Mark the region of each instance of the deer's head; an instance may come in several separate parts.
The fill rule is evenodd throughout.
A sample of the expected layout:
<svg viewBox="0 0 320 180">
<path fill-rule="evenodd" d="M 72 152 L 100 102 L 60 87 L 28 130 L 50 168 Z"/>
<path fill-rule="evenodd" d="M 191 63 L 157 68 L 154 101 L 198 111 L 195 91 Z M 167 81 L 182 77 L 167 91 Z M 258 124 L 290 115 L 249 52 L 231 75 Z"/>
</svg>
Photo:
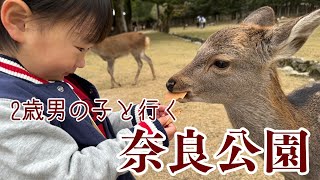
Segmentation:
<svg viewBox="0 0 320 180">
<path fill-rule="evenodd" d="M 219 31 L 208 38 L 205 43 L 201 46 L 192 62 L 179 72 L 170 78 L 166 84 L 167 88 L 170 92 L 188 92 L 185 98 L 180 102 L 186 102 L 193 101 L 224 104 L 236 101 L 247 96 L 251 96 L 255 94 L 259 91 L 264 91 L 273 80 L 276 75 L 275 68 L 274 69 L 276 60 L 292 55 L 299 50 L 313 31 L 320 23 L 320 10 L 315 11 L 307 16 L 289 21 L 280 25 L 275 25 L 275 18 L 274 11 L 269 7 L 263 7 L 251 13 L 239 26 L 231 27 Z"/>
</svg>

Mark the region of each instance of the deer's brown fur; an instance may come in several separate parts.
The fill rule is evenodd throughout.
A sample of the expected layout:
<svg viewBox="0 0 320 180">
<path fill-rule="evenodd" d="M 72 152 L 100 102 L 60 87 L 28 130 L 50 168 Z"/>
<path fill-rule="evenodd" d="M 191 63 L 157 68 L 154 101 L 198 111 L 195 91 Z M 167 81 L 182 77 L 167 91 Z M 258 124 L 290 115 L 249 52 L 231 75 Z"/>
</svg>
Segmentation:
<svg viewBox="0 0 320 180">
<path fill-rule="evenodd" d="M 276 68 L 276 61 L 282 58 L 290 56 L 299 50 L 316 27 L 320 25 L 320 10 L 315 11 L 301 18 L 296 19 L 280 25 L 274 24 L 275 20 L 274 11 L 269 7 L 263 7 L 250 14 L 240 25 L 223 29 L 210 36 L 200 48 L 192 62 L 179 72 L 172 76 L 167 83 L 168 90 L 172 92 L 187 92 L 187 96 L 179 102 L 197 102 L 216 103 L 223 104 L 233 127 L 238 128 L 244 127 L 249 130 L 251 139 L 260 146 L 264 148 L 264 128 L 269 128 L 281 130 L 296 130 L 302 127 L 306 128 L 311 134 L 309 141 L 310 171 L 307 175 L 301 176 L 295 172 L 283 173 L 287 179 L 320 179 L 320 82 L 316 82 L 309 86 L 295 91 L 287 96 L 283 92 L 280 85 Z"/>
<path fill-rule="evenodd" d="M 128 33 L 124 33 L 106 38 L 106 39 L 92 48 L 92 51 L 97 54 L 105 61 L 107 61 L 108 65 L 108 72 L 111 77 L 111 88 L 113 88 L 115 84 L 121 87 L 120 83 L 116 82 L 114 76 L 114 64 L 116 59 L 123 56 L 130 54 L 134 57 L 138 65 L 138 69 L 135 77 L 134 84 L 137 84 L 138 79 L 142 66 L 143 66 L 142 59 L 146 61 L 149 65 L 152 72 L 153 78 L 154 79 L 156 78 L 152 61 L 145 53 L 146 48 L 149 46 L 150 40 L 147 36 L 142 33 L 138 32 L 130 32 Z"/>
</svg>

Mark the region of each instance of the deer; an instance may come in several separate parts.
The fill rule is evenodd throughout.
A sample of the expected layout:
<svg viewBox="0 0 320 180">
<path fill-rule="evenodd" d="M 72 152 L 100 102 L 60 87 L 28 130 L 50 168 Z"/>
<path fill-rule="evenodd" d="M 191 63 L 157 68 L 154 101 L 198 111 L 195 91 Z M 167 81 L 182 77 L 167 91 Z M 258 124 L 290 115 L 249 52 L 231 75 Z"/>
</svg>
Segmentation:
<svg viewBox="0 0 320 180">
<path fill-rule="evenodd" d="M 138 65 L 138 69 L 135 77 L 133 85 L 136 85 L 138 80 L 143 63 L 141 59 L 145 60 L 149 65 L 153 76 L 153 80 L 157 79 L 156 78 L 152 60 L 145 53 L 146 48 L 150 45 L 150 38 L 140 32 L 131 32 L 127 33 L 124 33 L 108 37 L 100 43 L 96 44 L 90 49 L 99 56 L 105 61 L 107 62 L 108 66 L 107 70 L 111 77 L 111 88 L 115 88 L 115 83 L 119 87 L 121 87 L 121 84 L 117 82 L 114 77 L 114 64 L 116 59 L 120 57 L 125 56 L 131 53 Z"/>
<path fill-rule="evenodd" d="M 239 129 L 243 127 L 249 131 L 251 140 L 261 147 L 264 147 L 264 128 L 269 128 L 281 130 L 298 130 L 301 126 L 310 132 L 309 143 L 309 173 L 305 175 L 300 175 L 296 172 L 281 172 L 286 179 L 320 179 L 320 82 L 316 81 L 304 87 L 295 90 L 287 95 L 282 91 L 277 71 L 277 62 L 283 58 L 290 57 L 301 48 L 311 34 L 320 25 L 320 9 L 302 17 L 279 24 L 275 22 L 275 13 L 271 7 L 266 6 L 258 9 L 249 14 L 240 24 L 225 28 L 213 34 L 201 45 L 191 63 L 170 77 L 166 84 L 168 91 L 172 93 L 187 93 L 183 99 L 178 99 L 180 103 L 197 102 L 219 104 L 223 105 L 233 128 Z"/>
</svg>

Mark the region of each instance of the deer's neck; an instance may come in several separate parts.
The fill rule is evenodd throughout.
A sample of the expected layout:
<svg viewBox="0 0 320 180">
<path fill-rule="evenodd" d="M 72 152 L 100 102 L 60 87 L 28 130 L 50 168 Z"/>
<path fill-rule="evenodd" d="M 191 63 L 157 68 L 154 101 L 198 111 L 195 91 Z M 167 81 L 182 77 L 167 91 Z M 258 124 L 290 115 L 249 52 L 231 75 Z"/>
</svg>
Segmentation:
<svg viewBox="0 0 320 180">
<path fill-rule="evenodd" d="M 225 104 L 225 107 L 228 114 L 230 120 L 234 128 L 239 128 L 244 127 L 248 129 L 250 133 L 253 140 L 261 146 L 263 146 L 263 138 L 264 128 L 268 127 L 275 129 L 300 129 L 298 128 L 304 125 L 300 122 L 306 122 L 302 120 L 303 116 L 293 106 L 288 100 L 286 96 L 281 89 L 277 76 L 276 72 L 274 71 L 275 74 L 270 75 L 270 80 L 268 84 L 267 84 L 259 90 L 255 91 L 256 94 L 252 94 L 249 96 L 240 99 L 234 103 L 230 104 Z"/>
</svg>

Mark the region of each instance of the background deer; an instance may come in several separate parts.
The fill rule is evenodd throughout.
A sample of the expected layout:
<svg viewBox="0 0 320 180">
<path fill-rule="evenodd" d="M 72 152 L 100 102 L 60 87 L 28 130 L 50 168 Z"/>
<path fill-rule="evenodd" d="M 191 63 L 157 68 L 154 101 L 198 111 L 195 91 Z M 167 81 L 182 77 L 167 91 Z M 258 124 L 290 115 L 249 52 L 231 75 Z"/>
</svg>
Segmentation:
<svg viewBox="0 0 320 180">
<path fill-rule="evenodd" d="M 149 65 L 153 76 L 153 80 L 156 78 L 152 61 L 145 53 L 145 49 L 149 46 L 150 42 L 150 38 L 139 32 L 130 32 L 128 33 L 124 33 L 106 38 L 105 40 L 98 44 L 94 46 L 91 50 L 98 55 L 105 61 L 107 61 L 108 65 L 108 72 L 111 77 L 111 88 L 113 88 L 115 84 L 121 87 L 120 83 L 116 82 L 114 76 L 114 63 L 117 58 L 127 55 L 131 53 L 135 59 L 138 65 L 138 69 L 135 77 L 134 84 L 137 84 L 138 78 L 143 64 L 141 59 L 146 60 Z"/>
<path fill-rule="evenodd" d="M 280 25 L 275 25 L 275 18 L 274 11 L 269 7 L 263 7 L 250 14 L 240 25 L 221 30 L 210 36 L 200 48 L 192 62 L 179 72 L 170 78 L 166 84 L 167 88 L 170 92 L 187 92 L 187 96 L 179 102 L 196 102 L 216 103 L 223 104 L 227 112 L 229 118 L 234 128 L 239 128 L 244 127 L 249 130 L 251 139 L 261 147 L 264 147 L 264 128 L 297 130 L 301 127 L 308 129 L 311 134 L 309 142 L 310 154 L 310 173 L 304 176 L 300 176 L 296 173 L 283 173 L 286 179 L 320 179 L 320 82 L 317 82 L 294 92 L 287 96 L 285 95 L 280 86 L 276 69 L 277 60 L 292 55 L 299 50 L 313 31 L 320 23 L 320 10 L 315 11 L 308 15 Z"/>
</svg>

